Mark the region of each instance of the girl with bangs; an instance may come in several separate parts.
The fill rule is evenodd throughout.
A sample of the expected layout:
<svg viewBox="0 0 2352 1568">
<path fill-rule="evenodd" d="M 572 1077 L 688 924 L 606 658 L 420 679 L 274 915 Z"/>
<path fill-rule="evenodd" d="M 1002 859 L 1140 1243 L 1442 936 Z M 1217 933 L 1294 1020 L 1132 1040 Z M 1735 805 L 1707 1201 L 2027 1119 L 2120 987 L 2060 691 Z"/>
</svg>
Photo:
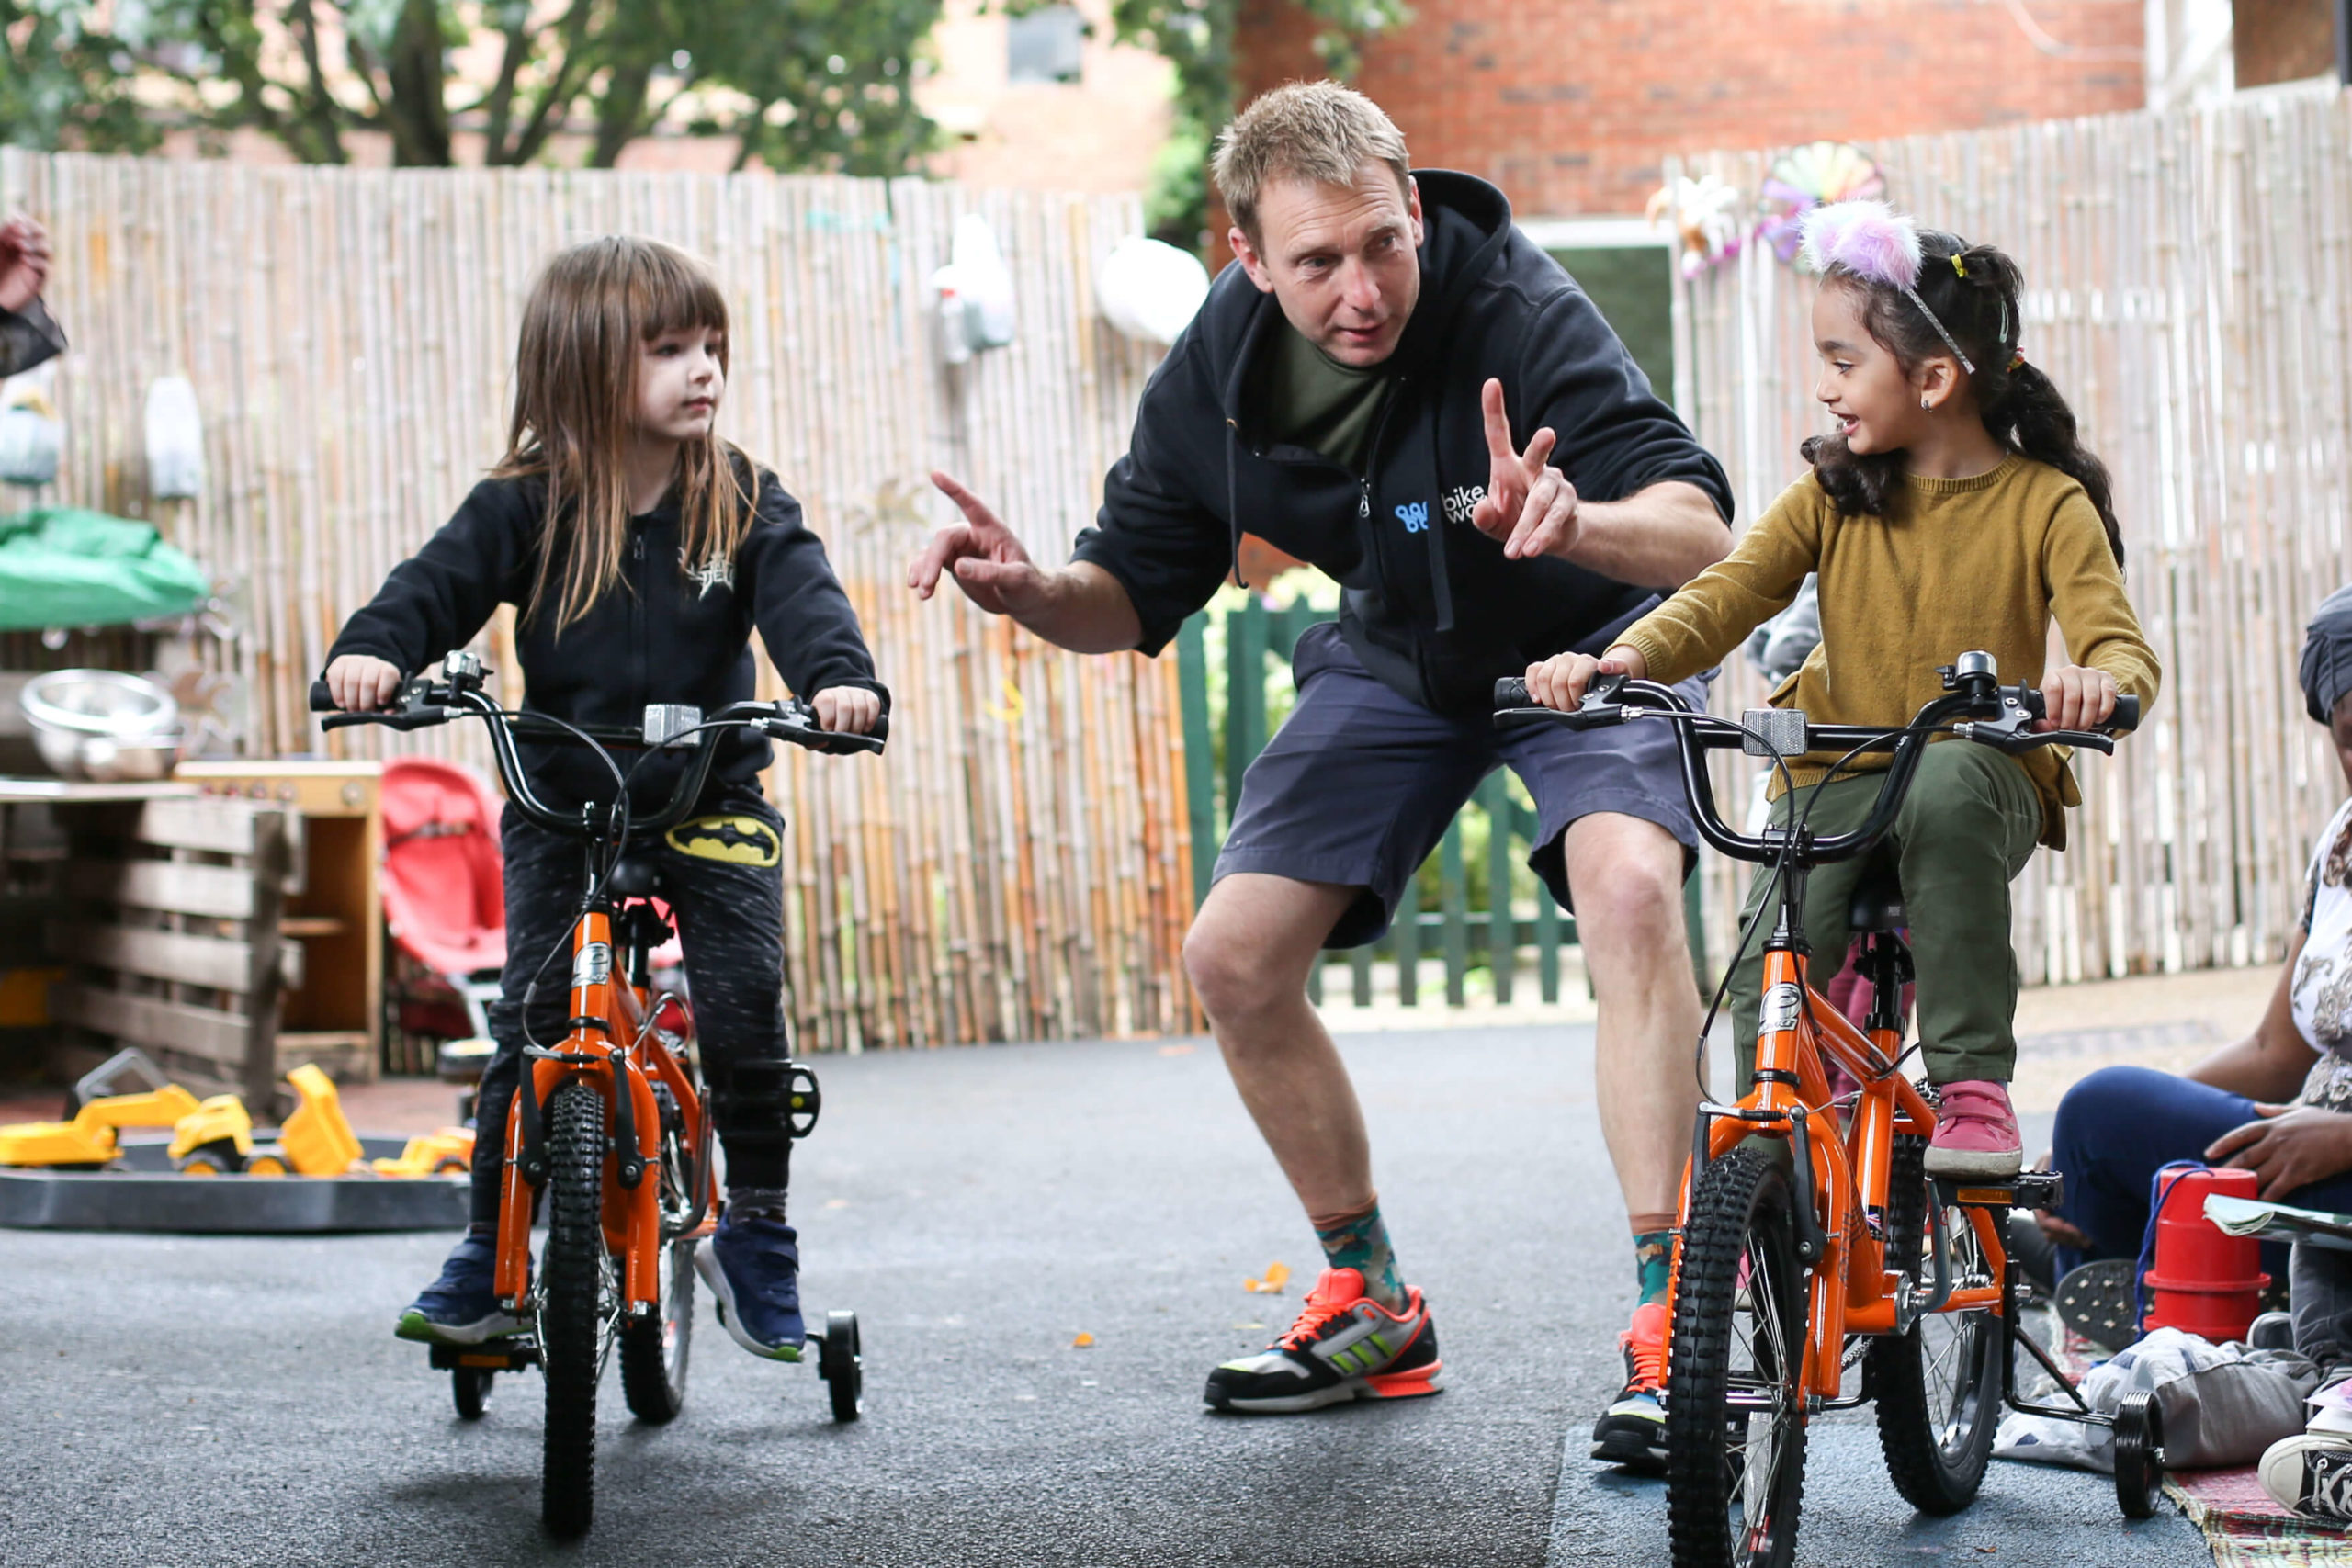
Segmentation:
<svg viewBox="0 0 2352 1568">
<path fill-rule="evenodd" d="M 515 641 L 528 709 L 579 725 L 636 725 L 652 703 L 714 710 L 755 695 L 750 636 L 756 627 L 777 671 L 829 730 L 867 733 L 888 706 L 854 611 L 792 495 L 714 428 L 728 370 L 728 308 L 715 279 L 695 258 L 657 241 L 609 236 L 563 249 L 537 276 L 525 308 L 507 453 L 443 528 L 348 622 L 331 651 L 324 678 L 338 706 L 355 712 L 387 706 L 406 677 L 471 640 L 503 603 L 519 607 Z M 784 1102 L 789 1050 L 782 1011 L 781 818 L 758 790 L 772 749 L 764 738 L 735 728 L 705 739 L 718 752 L 693 816 L 650 851 L 681 933 L 729 1190 L 722 1221 L 701 1261 L 729 1333 L 754 1355 L 795 1361 L 802 1346 L 796 1233 L 785 1217 L 790 1138 Z M 577 844 L 529 823 L 510 807 L 502 826 L 509 957 L 490 1018 L 497 1050 L 480 1084 L 478 1125 L 504 1126 L 526 1039 L 560 1039 L 566 1028 L 563 987 L 530 988 L 542 959 L 564 938 L 583 887 Z M 473 1344 L 525 1326 L 500 1309 L 492 1283 L 500 1190 L 500 1139 L 477 1141 L 469 1227 L 435 1281 L 401 1315 L 396 1334 L 425 1342 Z M 533 786 L 559 808 L 610 796 L 611 779 L 585 749 L 544 742 L 522 746 Z M 670 796 L 684 754 L 648 763 L 632 781 L 633 805 L 650 813 Z"/>
</svg>

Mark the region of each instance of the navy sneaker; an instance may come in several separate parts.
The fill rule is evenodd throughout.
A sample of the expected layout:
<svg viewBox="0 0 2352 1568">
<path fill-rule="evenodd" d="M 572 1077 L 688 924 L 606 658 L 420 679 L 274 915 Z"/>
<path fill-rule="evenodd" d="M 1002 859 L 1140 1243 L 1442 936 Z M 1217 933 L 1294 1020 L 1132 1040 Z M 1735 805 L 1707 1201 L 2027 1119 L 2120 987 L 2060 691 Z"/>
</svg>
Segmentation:
<svg viewBox="0 0 2352 1568">
<path fill-rule="evenodd" d="M 798 1297 L 797 1232 L 788 1223 L 763 1217 L 741 1218 L 730 1210 L 723 1215 L 708 1247 L 696 1251 L 696 1269 L 714 1294 L 718 1320 L 737 1343 L 757 1357 L 786 1361 L 799 1361 L 807 1334 Z"/>
<path fill-rule="evenodd" d="M 399 1337 L 426 1343 L 470 1345 L 523 1332 L 527 1325 L 501 1308 L 493 1289 L 495 1238 L 469 1233 L 449 1254 L 440 1276 L 401 1314 L 394 1331 Z"/>
</svg>

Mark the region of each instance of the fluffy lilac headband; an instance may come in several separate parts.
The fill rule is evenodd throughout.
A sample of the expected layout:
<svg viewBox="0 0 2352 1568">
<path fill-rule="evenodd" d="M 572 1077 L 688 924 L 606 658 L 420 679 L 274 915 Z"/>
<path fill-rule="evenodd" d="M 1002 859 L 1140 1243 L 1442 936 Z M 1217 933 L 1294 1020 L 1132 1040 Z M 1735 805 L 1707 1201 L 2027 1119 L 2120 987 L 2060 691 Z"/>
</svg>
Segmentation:
<svg viewBox="0 0 2352 1568">
<path fill-rule="evenodd" d="M 1976 367 L 1916 288 L 1923 254 L 1915 221 L 1877 200 L 1858 200 L 1815 207 L 1801 219 L 1802 258 L 1815 272 L 1826 274 L 1834 266 L 1871 283 L 1899 290 L 1910 299 L 1971 375 Z"/>
</svg>

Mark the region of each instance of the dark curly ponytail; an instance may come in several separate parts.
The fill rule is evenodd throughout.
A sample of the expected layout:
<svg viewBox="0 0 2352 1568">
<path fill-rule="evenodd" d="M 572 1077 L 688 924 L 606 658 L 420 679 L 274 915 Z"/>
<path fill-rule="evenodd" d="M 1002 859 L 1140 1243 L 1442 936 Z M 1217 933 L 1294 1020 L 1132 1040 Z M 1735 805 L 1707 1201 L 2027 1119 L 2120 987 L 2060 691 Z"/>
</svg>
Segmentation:
<svg viewBox="0 0 2352 1568">
<path fill-rule="evenodd" d="M 2105 465 L 2081 443 L 2075 413 L 2044 372 L 2015 356 L 2021 321 L 2021 274 L 2009 255 L 1992 245 L 1972 245 L 1948 232 L 1922 230 L 1918 293 L 1974 364 L 1969 381 L 1988 432 L 2004 449 L 2048 465 L 2078 481 L 2099 516 L 2119 567 L 2125 554 L 2112 503 L 2112 483 Z M 1808 438 L 1800 449 L 1824 491 L 1842 514 L 1883 516 L 1905 465 L 1902 452 L 1852 455 L 1841 434 Z M 1900 291 L 1833 265 L 1824 286 L 1850 288 L 1861 297 L 1861 317 L 1871 336 L 1908 371 L 1922 360 L 1951 350 L 1917 306 Z"/>
</svg>

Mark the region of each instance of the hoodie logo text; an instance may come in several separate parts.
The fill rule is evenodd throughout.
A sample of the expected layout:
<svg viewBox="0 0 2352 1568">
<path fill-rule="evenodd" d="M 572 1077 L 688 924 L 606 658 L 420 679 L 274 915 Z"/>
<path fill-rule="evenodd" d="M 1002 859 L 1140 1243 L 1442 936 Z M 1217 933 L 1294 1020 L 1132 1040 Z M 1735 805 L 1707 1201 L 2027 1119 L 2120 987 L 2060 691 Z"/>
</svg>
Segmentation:
<svg viewBox="0 0 2352 1568">
<path fill-rule="evenodd" d="M 1448 524 L 1462 525 L 1471 521 L 1476 506 L 1487 494 L 1485 485 L 1455 486 L 1442 497 L 1442 516 Z"/>
</svg>

